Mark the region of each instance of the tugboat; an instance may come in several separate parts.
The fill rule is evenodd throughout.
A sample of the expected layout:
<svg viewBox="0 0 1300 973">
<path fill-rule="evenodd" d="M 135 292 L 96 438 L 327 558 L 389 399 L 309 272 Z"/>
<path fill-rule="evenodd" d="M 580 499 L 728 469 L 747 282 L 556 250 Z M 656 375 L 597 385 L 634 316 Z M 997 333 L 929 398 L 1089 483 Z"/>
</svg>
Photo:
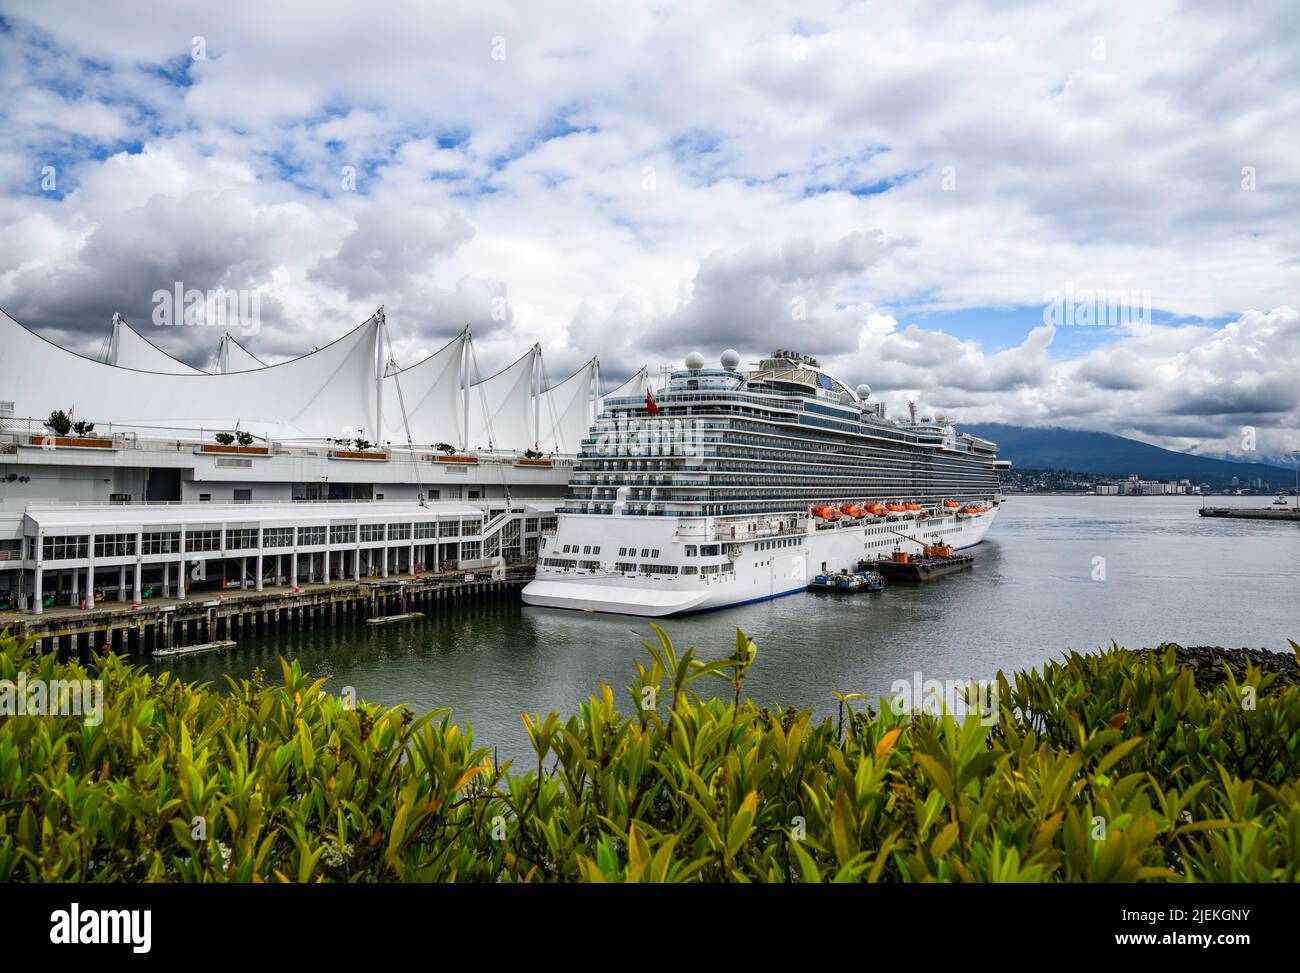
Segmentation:
<svg viewBox="0 0 1300 973">
<path fill-rule="evenodd" d="M 826 591 L 840 593 L 877 592 L 884 589 L 884 577 L 878 572 L 874 571 L 840 572 L 818 574 L 808 586 L 809 591 Z"/>
</svg>

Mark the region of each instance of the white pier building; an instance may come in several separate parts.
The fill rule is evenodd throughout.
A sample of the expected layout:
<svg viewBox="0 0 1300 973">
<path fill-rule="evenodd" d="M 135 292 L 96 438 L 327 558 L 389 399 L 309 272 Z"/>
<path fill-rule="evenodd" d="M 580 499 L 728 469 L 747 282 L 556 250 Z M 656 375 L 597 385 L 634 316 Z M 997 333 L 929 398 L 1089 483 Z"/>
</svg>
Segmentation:
<svg viewBox="0 0 1300 973">
<path fill-rule="evenodd" d="M 176 594 L 176 578 L 201 587 L 347 578 L 532 561 L 543 530 L 551 528 L 581 442 L 603 407 L 597 358 L 560 382 L 549 384 L 537 345 L 496 374 L 480 379 L 468 328 L 428 358 L 403 370 L 391 362 L 382 310 L 332 344 L 292 361 L 267 367 L 226 334 L 213 375 L 166 356 L 117 316 L 102 361 L 61 349 L 0 311 L 0 612 L 143 596 L 149 590 Z M 644 369 L 609 395 L 643 395 Z M 61 411 L 73 428 L 57 428 L 49 422 Z"/>
</svg>

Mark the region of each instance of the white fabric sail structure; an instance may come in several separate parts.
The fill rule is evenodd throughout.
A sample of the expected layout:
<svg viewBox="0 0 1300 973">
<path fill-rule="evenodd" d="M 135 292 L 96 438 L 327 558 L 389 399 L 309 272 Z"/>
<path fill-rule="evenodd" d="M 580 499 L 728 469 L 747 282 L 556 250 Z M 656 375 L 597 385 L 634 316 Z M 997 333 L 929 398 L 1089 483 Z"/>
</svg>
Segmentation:
<svg viewBox="0 0 1300 973">
<path fill-rule="evenodd" d="M 469 428 L 467 444 L 470 448 L 522 451 L 532 446 L 535 439 L 535 413 L 533 399 L 536 387 L 540 346 L 535 345 L 518 360 L 494 375 L 472 386 L 468 394 Z"/>
<path fill-rule="evenodd" d="M 303 357 L 272 366 L 261 363 L 228 334 L 223 339 L 216 374 L 205 373 L 166 356 L 116 315 L 107 361 L 97 361 L 54 345 L 0 310 L 0 400 L 14 401 L 14 416 L 33 420 L 33 433 L 40 433 L 42 419 L 60 409 L 96 423 L 101 432 L 134 431 L 144 435 L 180 438 L 190 433 L 243 430 L 271 440 L 321 441 L 358 435 L 400 447 L 406 444 L 408 421 L 413 444 L 426 447 L 445 442 L 458 448 L 577 453 L 599 407 L 599 362 L 595 358 L 560 383 L 541 391 L 543 371 L 539 344 L 496 374 L 470 385 L 473 348 L 468 327 L 430 357 L 406 369 L 383 368 L 384 320 L 382 310 L 347 335 Z M 609 395 L 644 393 L 647 372 L 643 369 Z"/>
<path fill-rule="evenodd" d="M 580 448 L 582 439 L 588 435 L 593 423 L 593 393 L 598 367 L 597 359 L 593 359 L 572 375 L 542 393 L 539 411 L 540 434 L 537 448 L 544 452 L 575 454 Z"/>
<path fill-rule="evenodd" d="M 600 396 L 599 403 L 597 407 L 597 411 L 603 411 L 603 404 L 606 399 L 633 396 L 644 397 L 649 389 L 648 369 L 645 365 L 642 368 L 622 384 Z"/>
<path fill-rule="evenodd" d="M 112 330 L 107 351 L 104 358 L 105 363 L 116 366 L 141 371 L 170 374 L 193 375 L 207 374 L 166 354 L 133 329 L 120 315 L 115 313 L 112 320 Z"/>
<path fill-rule="evenodd" d="M 444 442 L 464 448 L 465 404 L 464 373 L 468 328 L 444 347 L 415 365 L 386 375 L 384 381 L 384 441 L 402 444 L 408 439 L 403 413 L 409 422 L 411 440 L 414 444 L 428 446 Z"/>
<path fill-rule="evenodd" d="M 265 368 L 266 364 L 242 346 L 233 336 L 226 332 L 222 336 L 218 351 L 215 374 L 227 374 Z"/>
<path fill-rule="evenodd" d="M 99 429 L 162 429 L 244 430 L 259 436 L 283 439 L 330 439 L 359 428 L 372 431 L 379 422 L 377 369 L 380 319 L 377 315 L 333 343 L 297 360 L 252 371 L 224 375 L 143 373 L 86 358 L 56 346 L 0 311 L 0 399 L 14 401 L 14 416 L 42 419 L 53 411 L 75 407 L 77 416 L 95 422 Z"/>
</svg>

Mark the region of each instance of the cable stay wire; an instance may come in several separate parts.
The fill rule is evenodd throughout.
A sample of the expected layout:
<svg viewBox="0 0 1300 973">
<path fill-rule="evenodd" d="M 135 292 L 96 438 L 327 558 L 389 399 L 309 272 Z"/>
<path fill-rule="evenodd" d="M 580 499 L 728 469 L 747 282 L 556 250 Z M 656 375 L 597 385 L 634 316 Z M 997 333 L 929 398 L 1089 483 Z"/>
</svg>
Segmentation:
<svg viewBox="0 0 1300 973">
<path fill-rule="evenodd" d="M 486 393 L 483 388 L 483 379 L 472 337 L 470 334 L 467 339 L 474 375 L 477 380 L 474 385 L 478 390 L 488 437 L 488 451 L 495 451 L 495 434 L 493 430 L 491 416 L 487 401 Z M 508 480 L 502 466 L 497 464 L 501 477 L 504 496 L 508 505 L 512 504 L 512 496 Z"/>
<path fill-rule="evenodd" d="M 396 364 L 390 335 L 385 323 L 382 328 L 388 351 L 388 359 L 385 369 L 385 377 L 392 376 L 397 393 L 405 430 L 408 452 L 411 458 L 417 487 L 417 502 L 420 507 L 427 507 L 426 498 L 421 479 L 419 465 L 419 460 L 414 448 L 412 435 L 399 376 L 400 370 Z"/>
</svg>

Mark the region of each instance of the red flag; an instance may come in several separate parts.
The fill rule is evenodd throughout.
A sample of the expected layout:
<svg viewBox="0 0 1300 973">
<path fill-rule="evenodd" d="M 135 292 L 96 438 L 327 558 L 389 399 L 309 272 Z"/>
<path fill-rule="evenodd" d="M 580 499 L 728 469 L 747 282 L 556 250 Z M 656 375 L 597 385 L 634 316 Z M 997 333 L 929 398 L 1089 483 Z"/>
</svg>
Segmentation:
<svg viewBox="0 0 1300 973">
<path fill-rule="evenodd" d="M 660 410 L 655 400 L 651 391 L 647 390 L 646 401 L 646 407 L 651 416 L 659 414 Z"/>
</svg>

